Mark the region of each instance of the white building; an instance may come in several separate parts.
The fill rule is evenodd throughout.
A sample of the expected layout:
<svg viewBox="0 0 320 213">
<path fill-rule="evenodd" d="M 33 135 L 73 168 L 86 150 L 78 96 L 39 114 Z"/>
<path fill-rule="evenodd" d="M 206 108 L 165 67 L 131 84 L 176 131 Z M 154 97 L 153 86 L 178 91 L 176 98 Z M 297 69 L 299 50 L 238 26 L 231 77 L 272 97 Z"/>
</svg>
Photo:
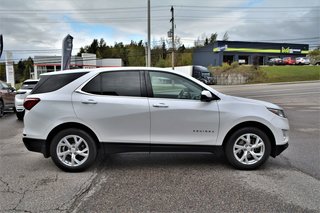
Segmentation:
<svg viewBox="0 0 320 213">
<path fill-rule="evenodd" d="M 120 58 L 101 59 L 97 59 L 95 54 L 86 53 L 82 53 L 81 56 L 71 56 L 70 69 L 87 68 L 111 67 L 118 67 L 123 66 L 122 59 Z M 49 72 L 60 71 L 61 69 L 61 56 L 34 56 L 34 72 L 31 77 L 35 79 L 39 78 L 39 75 L 43 73 Z"/>
</svg>

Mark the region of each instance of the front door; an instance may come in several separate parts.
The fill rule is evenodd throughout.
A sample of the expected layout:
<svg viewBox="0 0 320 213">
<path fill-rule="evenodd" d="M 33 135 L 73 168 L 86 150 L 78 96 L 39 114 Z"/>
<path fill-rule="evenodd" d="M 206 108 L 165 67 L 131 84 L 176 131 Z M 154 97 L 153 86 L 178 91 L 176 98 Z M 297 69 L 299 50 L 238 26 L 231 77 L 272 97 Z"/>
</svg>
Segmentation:
<svg viewBox="0 0 320 213">
<path fill-rule="evenodd" d="M 151 97 L 149 98 L 149 102 L 151 114 L 151 144 L 193 145 L 214 145 L 217 138 L 219 123 L 219 115 L 218 106 L 216 101 L 207 102 L 203 102 L 200 100 L 203 87 L 190 80 L 176 74 L 157 71 L 149 71 Z"/>
</svg>

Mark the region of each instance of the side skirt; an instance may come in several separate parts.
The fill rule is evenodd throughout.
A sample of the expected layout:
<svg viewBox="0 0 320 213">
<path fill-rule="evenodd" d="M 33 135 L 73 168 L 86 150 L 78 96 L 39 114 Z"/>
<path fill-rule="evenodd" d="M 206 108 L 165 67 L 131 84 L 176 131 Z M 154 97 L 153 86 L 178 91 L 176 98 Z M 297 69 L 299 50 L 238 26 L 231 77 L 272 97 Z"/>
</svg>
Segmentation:
<svg viewBox="0 0 320 213">
<path fill-rule="evenodd" d="M 196 145 L 178 145 L 156 144 L 141 144 L 133 143 L 135 144 L 129 143 L 111 143 L 106 142 L 99 144 L 103 147 L 104 153 L 111 154 L 115 153 L 136 152 L 207 152 L 212 153 L 219 150 L 219 151 L 223 150 L 221 146 Z"/>
</svg>

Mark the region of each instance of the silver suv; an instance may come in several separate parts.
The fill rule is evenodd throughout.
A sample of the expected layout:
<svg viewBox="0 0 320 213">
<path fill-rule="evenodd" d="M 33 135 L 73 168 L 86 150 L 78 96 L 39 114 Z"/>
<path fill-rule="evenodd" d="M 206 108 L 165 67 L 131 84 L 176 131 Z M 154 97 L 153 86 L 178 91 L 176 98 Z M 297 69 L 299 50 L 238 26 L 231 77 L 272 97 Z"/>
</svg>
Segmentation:
<svg viewBox="0 0 320 213">
<path fill-rule="evenodd" d="M 222 147 L 228 160 L 237 169 L 255 169 L 264 163 L 270 155 L 275 157 L 288 147 L 288 138 L 289 124 L 282 108 L 272 103 L 229 96 L 219 92 L 190 76 L 176 72 L 158 68 L 134 67 L 120 68 L 106 68 L 87 70 L 75 70 L 49 73 L 41 76 L 40 80 L 29 96 L 25 99 L 24 106 L 26 110 L 24 121 L 23 142 L 30 151 L 41 152 L 46 157 L 51 157 L 55 164 L 60 168 L 67 171 L 81 171 L 89 167 L 95 160 L 98 150 L 104 149 L 108 153 L 128 152 L 173 151 L 212 152 L 218 147 Z"/>
</svg>

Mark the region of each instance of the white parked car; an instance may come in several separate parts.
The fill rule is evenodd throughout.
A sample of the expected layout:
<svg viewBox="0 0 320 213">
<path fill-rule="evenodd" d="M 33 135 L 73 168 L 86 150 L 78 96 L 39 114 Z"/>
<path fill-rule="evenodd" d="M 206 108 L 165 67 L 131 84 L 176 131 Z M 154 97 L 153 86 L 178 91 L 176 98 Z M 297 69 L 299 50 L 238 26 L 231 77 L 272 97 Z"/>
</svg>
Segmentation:
<svg viewBox="0 0 320 213">
<path fill-rule="evenodd" d="M 306 57 L 297 57 L 296 60 L 295 64 L 300 65 L 309 65 L 310 63 L 310 59 Z"/>
<path fill-rule="evenodd" d="M 23 139 L 25 145 L 30 151 L 41 152 L 46 157 L 52 157 L 53 162 L 60 168 L 66 171 L 82 171 L 90 166 L 95 160 L 98 150 L 104 149 L 108 153 L 128 152 L 173 151 L 211 152 L 218 147 L 223 147 L 227 159 L 237 169 L 255 169 L 264 163 L 270 155 L 275 157 L 288 147 L 288 138 L 289 124 L 282 108 L 271 103 L 230 96 L 222 94 L 192 77 L 176 72 L 158 68 L 134 67 L 106 68 L 54 72 L 43 74 L 38 84 L 24 102 L 25 112 Z"/>
<path fill-rule="evenodd" d="M 19 120 L 23 120 L 23 119 L 25 112 L 25 108 L 23 107 L 24 99 L 27 97 L 38 82 L 40 80 L 28 79 L 23 82 L 20 89 L 16 92 L 15 99 L 15 103 L 16 115 Z"/>
</svg>

